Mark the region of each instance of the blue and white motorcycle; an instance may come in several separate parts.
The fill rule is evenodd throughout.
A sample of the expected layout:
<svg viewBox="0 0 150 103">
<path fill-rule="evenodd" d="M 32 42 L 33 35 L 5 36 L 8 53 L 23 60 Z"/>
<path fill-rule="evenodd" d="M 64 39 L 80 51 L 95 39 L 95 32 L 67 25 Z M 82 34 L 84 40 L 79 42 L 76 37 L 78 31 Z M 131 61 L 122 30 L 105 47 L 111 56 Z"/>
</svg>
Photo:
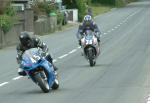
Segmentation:
<svg viewBox="0 0 150 103">
<path fill-rule="evenodd" d="M 54 89 L 54 90 L 59 88 L 59 85 L 57 75 L 55 70 L 54 72 L 54 69 L 51 63 L 50 63 L 46 60 L 42 54 L 43 54 L 43 51 L 39 48 L 32 48 L 30 49 L 25 51 L 23 55 L 22 56 L 21 68 L 23 69 L 32 80 L 34 82 L 40 87 L 43 92 L 47 93 L 51 90 L 49 89 Z"/>
</svg>

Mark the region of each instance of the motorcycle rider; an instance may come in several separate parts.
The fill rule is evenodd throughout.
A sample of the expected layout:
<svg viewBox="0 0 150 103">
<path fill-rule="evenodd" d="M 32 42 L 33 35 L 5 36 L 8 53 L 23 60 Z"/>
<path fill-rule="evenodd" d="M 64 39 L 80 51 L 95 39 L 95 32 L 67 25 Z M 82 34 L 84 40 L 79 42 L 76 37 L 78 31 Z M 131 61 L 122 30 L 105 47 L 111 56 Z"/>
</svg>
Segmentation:
<svg viewBox="0 0 150 103">
<path fill-rule="evenodd" d="M 44 54 L 46 59 L 53 65 L 54 69 L 55 72 L 57 69 L 57 68 L 58 67 L 54 66 L 52 57 L 51 56 L 48 52 L 48 46 L 38 38 L 30 35 L 30 32 L 24 31 L 25 32 L 21 32 L 21 34 L 19 36 L 20 43 L 18 44 L 16 50 L 17 48 L 17 57 L 16 57 L 18 64 L 20 64 L 22 59 L 22 54 L 27 50 L 31 48 L 33 48 L 38 47 L 42 49 L 43 53 Z M 18 68 L 18 74 L 24 76 L 26 75 L 26 72 L 24 71 L 22 70 L 24 69 Z"/>
<path fill-rule="evenodd" d="M 81 40 L 83 37 L 86 30 L 93 30 L 91 31 L 95 32 L 95 37 L 96 35 L 99 45 L 100 43 L 100 31 L 96 23 L 93 21 L 91 16 L 89 15 L 85 15 L 84 19 L 82 24 L 80 24 L 78 30 L 77 35 L 76 35 L 79 42 L 80 47 L 81 45 Z"/>
</svg>

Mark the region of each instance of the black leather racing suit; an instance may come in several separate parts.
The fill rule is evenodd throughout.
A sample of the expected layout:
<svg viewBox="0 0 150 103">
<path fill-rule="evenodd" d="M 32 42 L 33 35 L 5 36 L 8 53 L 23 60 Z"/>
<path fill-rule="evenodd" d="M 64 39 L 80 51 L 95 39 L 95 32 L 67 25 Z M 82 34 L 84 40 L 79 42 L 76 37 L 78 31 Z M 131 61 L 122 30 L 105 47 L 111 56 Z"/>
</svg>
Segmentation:
<svg viewBox="0 0 150 103">
<path fill-rule="evenodd" d="M 48 52 L 48 46 L 38 38 L 34 37 L 32 37 L 31 40 L 30 44 L 27 44 L 27 46 L 25 46 L 20 43 L 18 44 L 16 50 L 17 48 L 17 60 L 18 64 L 20 64 L 22 59 L 22 55 L 25 51 L 29 49 L 38 47 L 42 49 L 45 54 Z M 56 68 L 53 64 L 53 60 L 50 54 L 48 54 L 45 58 L 53 65 L 55 70 L 56 70 Z"/>
</svg>

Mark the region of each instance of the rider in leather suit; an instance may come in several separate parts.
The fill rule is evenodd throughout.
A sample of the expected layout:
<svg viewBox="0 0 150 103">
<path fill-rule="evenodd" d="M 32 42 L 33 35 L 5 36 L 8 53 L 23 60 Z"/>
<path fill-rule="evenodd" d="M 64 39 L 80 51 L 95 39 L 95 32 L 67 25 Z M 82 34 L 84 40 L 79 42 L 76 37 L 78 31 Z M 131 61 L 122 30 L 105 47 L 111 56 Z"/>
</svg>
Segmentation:
<svg viewBox="0 0 150 103">
<path fill-rule="evenodd" d="M 18 44 L 16 50 L 17 48 L 17 57 L 16 57 L 18 64 L 20 64 L 22 59 L 22 54 L 27 50 L 31 48 L 33 48 L 38 47 L 42 49 L 44 54 L 45 54 L 46 57 L 45 57 L 54 67 L 54 69 L 56 72 L 57 68 L 58 67 L 54 66 L 53 61 L 53 60 L 50 54 L 48 54 L 48 46 L 38 38 L 36 37 L 32 37 L 29 32 L 25 31 L 23 33 L 22 31 L 19 37 L 20 43 Z M 18 74 L 24 76 L 27 74 L 20 68 L 18 70 Z M 49 55 L 46 55 L 47 54 Z"/>
<path fill-rule="evenodd" d="M 81 40 L 84 35 L 85 31 L 88 30 L 93 30 L 91 31 L 95 32 L 95 36 L 96 36 L 99 43 L 100 43 L 100 31 L 96 23 L 93 21 L 91 16 L 90 15 L 86 15 L 84 18 L 84 20 L 82 24 L 80 25 L 79 26 L 78 30 L 77 35 L 76 35 L 79 42 L 79 45 L 81 45 Z"/>
</svg>

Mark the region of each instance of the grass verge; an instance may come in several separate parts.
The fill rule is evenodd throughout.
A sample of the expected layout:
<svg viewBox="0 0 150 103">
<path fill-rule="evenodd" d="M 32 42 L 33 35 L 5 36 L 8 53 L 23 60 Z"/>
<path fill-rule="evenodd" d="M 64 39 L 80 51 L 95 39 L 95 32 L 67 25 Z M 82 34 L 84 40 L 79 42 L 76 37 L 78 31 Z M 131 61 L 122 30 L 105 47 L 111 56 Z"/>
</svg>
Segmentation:
<svg viewBox="0 0 150 103">
<path fill-rule="evenodd" d="M 93 12 L 93 16 L 95 16 L 105 13 L 109 11 L 114 7 L 112 6 L 107 6 L 99 4 L 93 4 L 89 6 L 91 7 Z"/>
</svg>

